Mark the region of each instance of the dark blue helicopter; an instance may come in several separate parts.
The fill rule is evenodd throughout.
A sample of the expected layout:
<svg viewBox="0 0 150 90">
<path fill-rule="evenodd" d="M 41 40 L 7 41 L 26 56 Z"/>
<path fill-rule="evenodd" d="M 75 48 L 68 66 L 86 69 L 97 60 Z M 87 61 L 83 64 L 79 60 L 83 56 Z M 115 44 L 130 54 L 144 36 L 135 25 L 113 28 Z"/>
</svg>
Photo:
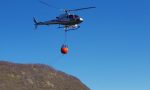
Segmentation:
<svg viewBox="0 0 150 90">
<path fill-rule="evenodd" d="M 37 21 L 34 17 L 33 20 L 35 24 L 35 28 L 37 28 L 37 26 L 41 25 L 45 25 L 58 24 L 59 26 L 59 28 L 63 28 L 67 31 L 77 29 L 81 26 L 78 25 L 83 22 L 83 18 L 80 17 L 80 16 L 73 14 L 70 13 L 70 12 L 82 10 L 86 9 L 97 8 L 95 7 L 85 7 L 87 8 L 72 9 L 73 10 L 65 9 L 64 12 L 66 13 L 59 15 L 59 16 L 52 20 L 44 21 L 43 22 L 39 21 Z M 41 3 L 46 5 L 50 7 L 52 7 L 50 5 L 42 1 L 40 1 Z"/>
</svg>

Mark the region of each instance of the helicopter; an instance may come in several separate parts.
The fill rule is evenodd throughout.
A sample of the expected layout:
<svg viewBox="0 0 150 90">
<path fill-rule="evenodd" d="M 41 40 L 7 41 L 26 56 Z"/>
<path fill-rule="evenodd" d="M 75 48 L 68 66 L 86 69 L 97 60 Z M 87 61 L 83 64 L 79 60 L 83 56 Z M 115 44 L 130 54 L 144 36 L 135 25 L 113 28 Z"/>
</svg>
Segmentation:
<svg viewBox="0 0 150 90">
<path fill-rule="evenodd" d="M 86 8 L 72 9 L 65 9 L 63 10 L 64 12 L 65 13 L 58 16 L 54 19 L 46 21 L 40 22 L 42 21 L 37 21 L 33 16 L 34 26 L 35 24 L 35 29 L 39 26 L 44 25 L 48 25 L 46 26 L 51 25 L 59 25 L 58 28 L 64 28 L 65 31 L 75 30 L 81 27 L 80 26 L 79 24 L 83 22 L 83 18 L 78 15 L 69 13 L 72 12 L 73 12 L 82 10 L 95 8 L 97 7 L 84 7 Z M 52 7 L 50 5 L 45 2 L 41 1 L 39 2 L 43 4 L 44 4 L 49 7 Z"/>
</svg>

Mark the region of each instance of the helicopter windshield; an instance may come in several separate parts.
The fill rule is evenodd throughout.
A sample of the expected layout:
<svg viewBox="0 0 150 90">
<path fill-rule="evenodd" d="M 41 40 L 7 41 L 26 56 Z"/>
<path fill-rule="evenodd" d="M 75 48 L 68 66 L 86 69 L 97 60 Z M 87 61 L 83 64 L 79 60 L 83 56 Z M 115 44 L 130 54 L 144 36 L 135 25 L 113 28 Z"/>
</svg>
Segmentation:
<svg viewBox="0 0 150 90">
<path fill-rule="evenodd" d="M 79 18 L 79 16 L 77 15 L 73 15 L 76 17 L 74 18 Z"/>
<path fill-rule="evenodd" d="M 69 15 L 68 17 L 71 19 L 79 18 L 79 16 L 77 15 Z"/>
<path fill-rule="evenodd" d="M 75 17 L 73 15 L 69 15 L 69 18 L 72 19 Z"/>
</svg>

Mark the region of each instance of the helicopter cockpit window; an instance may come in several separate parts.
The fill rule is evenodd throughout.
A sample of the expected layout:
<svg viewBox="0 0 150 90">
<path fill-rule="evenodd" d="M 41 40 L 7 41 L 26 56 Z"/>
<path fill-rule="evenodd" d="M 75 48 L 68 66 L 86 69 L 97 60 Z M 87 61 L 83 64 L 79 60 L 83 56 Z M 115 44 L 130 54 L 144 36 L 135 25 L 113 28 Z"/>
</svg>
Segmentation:
<svg viewBox="0 0 150 90">
<path fill-rule="evenodd" d="M 69 15 L 69 18 L 72 19 L 75 17 L 73 15 Z"/>
<path fill-rule="evenodd" d="M 78 15 L 74 15 L 76 19 L 77 18 L 80 17 Z"/>
</svg>

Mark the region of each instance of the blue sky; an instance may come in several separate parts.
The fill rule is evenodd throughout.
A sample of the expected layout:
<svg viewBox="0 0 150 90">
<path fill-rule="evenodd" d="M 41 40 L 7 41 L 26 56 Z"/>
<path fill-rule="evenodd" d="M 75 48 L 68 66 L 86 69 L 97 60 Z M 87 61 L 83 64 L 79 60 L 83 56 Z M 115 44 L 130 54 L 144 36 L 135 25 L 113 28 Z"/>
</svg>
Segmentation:
<svg viewBox="0 0 150 90">
<path fill-rule="evenodd" d="M 0 19 L 0 60 L 5 60 L 13 62 L 22 63 L 38 63 L 47 64 L 57 69 L 77 77 L 84 83 L 93 90 L 150 90 L 150 28 L 150 0 L 77 0 L 73 1 L 67 0 L 63 0 L 59 1 L 55 0 L 43 0 L 55 6 L 61 8 L 67 8 L 71 9 L 90 6 L 95 6 L 98 8 L 76 12 L 74 13 L 83 17 L 84 21 L 81 25 L 81 28 L 76 31 L 72 31 L 68 32 L 68 37 L 69 55 L 61 55 L 60 48 L 63 43 L 64 39 L 64 34 L 63 29 L 58 29 L 57 26 L 47 26 L 39 27 L 37 31 L 34 31 L 34 26 L 32 20 L 33 16 L 42 21 L 52 19 L 54 18 L 62 12 L 56 9 L 47 7 L 43 5 L 36 0 L 2 0 L 0 4 L 0 12 L 1 10 Z"/>
</svg>

